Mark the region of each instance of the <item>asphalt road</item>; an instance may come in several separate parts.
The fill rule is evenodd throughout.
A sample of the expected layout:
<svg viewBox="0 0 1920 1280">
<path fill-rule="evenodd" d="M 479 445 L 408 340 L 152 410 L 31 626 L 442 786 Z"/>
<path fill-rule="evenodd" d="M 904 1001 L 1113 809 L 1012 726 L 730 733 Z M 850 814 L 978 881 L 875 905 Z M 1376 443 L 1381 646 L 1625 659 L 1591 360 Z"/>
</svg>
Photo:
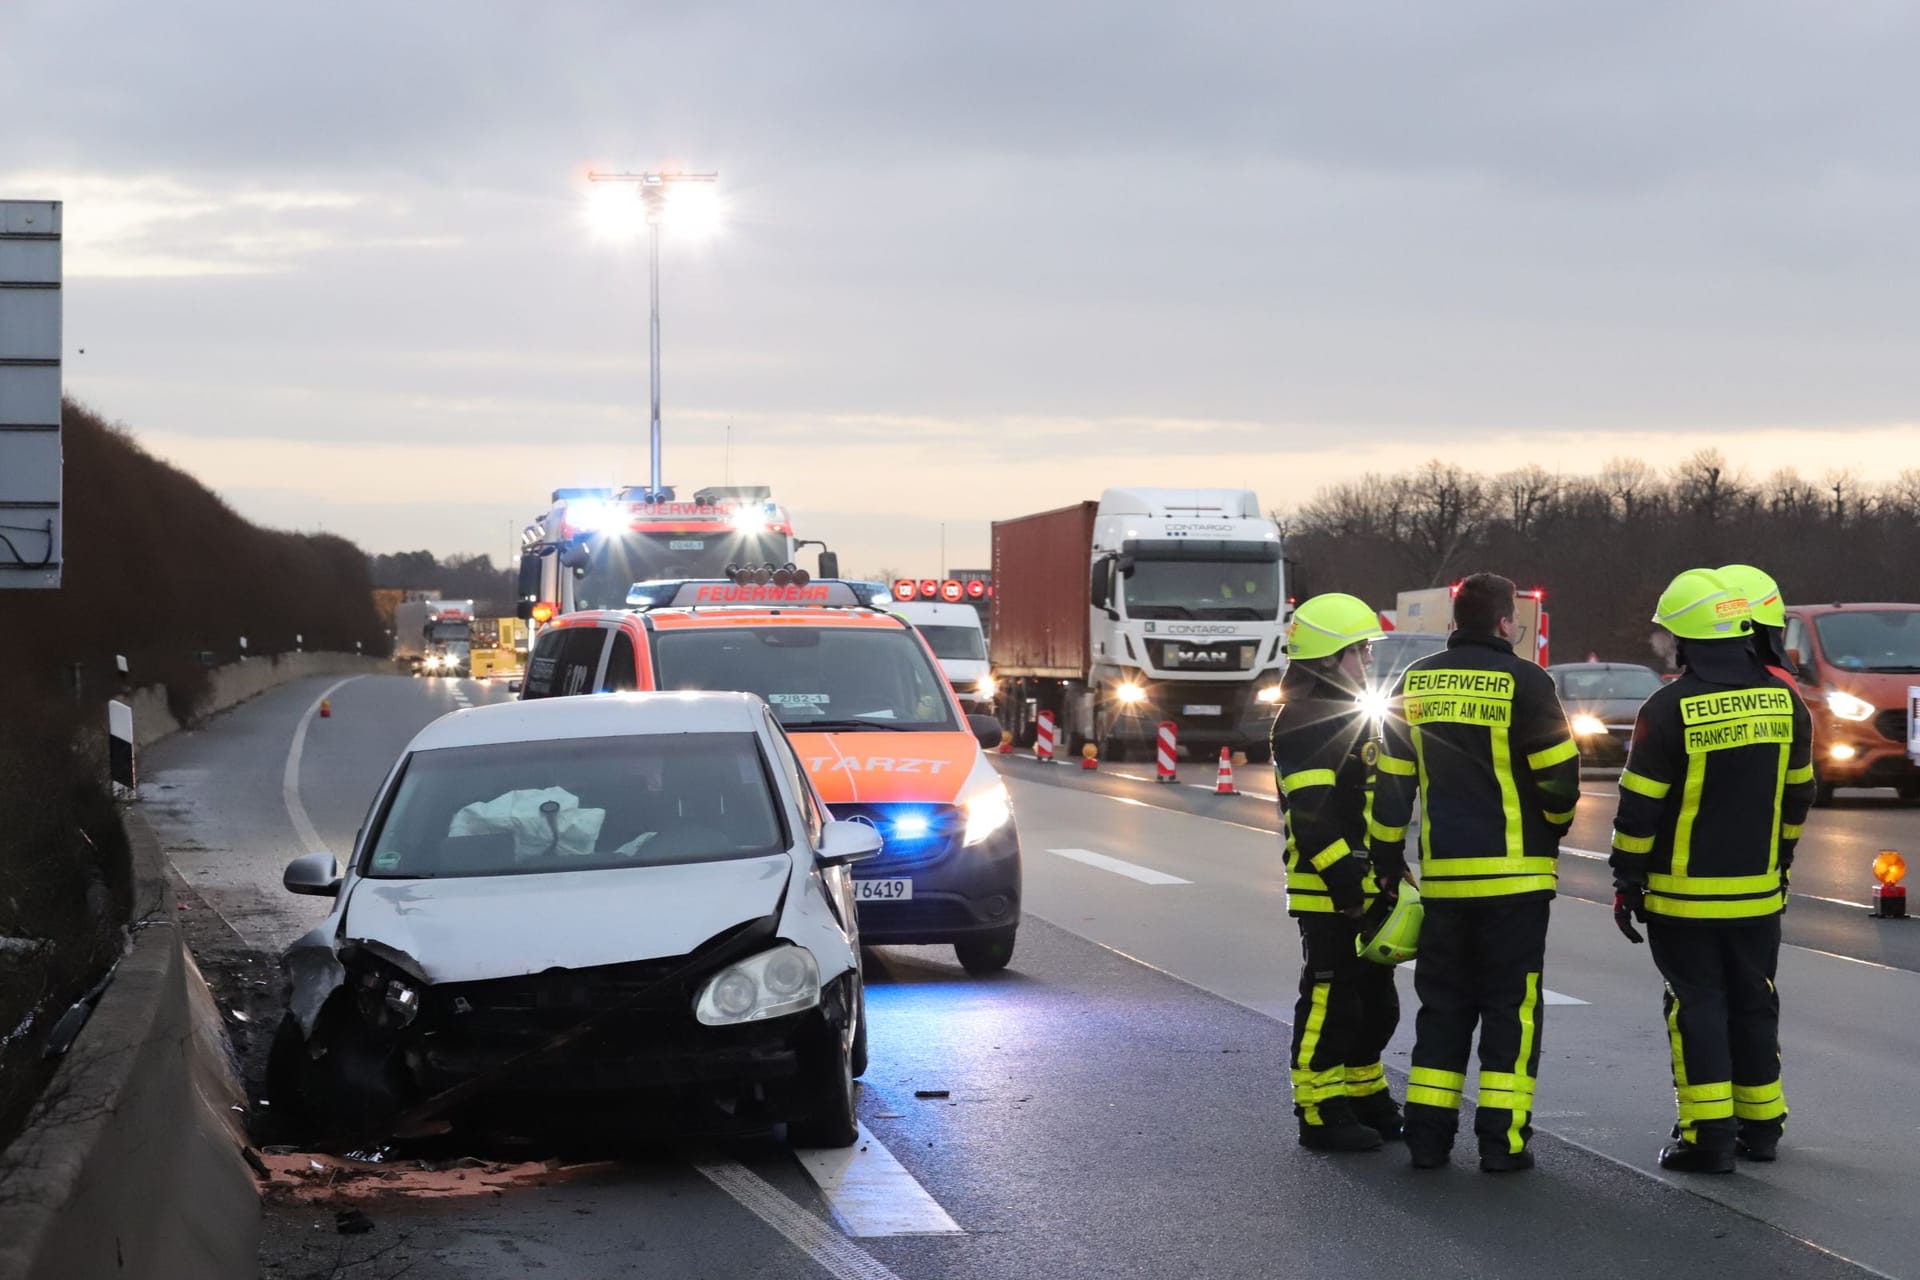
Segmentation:
<svg viewBox="0 0 1920 1280">
<path fill-rule="evenodd" d="M 342 1242 L 325 1201 L 274 1207 L 264 1273 L 455 1277 L 507 1274 L 868 1277 L 1617 1275 L 1634 1269 L 1786 1277 L 1882 1274 L 1920 1275 L 1920 1261 L 1900 1241 L 1917 1126 L 1900 1108 L 1902 1064 L 1914 1060 L 1915 975 L 1793 949 L 1782 966 L 1792 1127 L 1779 1165 L 1683 1186 L 1647 1169 L 1671 1106 L 1652 963 L 1619 939 L 1602 909 L 1572 896 L 1558 905 L 1546 984 L 1572 1002 L 1548 1008 L 1538 1171 L 1493 1179 L 1470 1167 L 1416 1175 L 1395 1148 L 1358 1158 L 1315 1157 L 1293 1144 L 1285 1050 L 1298 944 L 1281 895 L 1270 804 L 1008 761 L 1026 855 L 1028 916 L 1010 973 L 970 980 L 941 948 L 881 948 L 869 958 L 872 1057 L 859 1108 L 870 1135 L 843 1181 L 811 1171 L 772 1138 L 698 1149 L 621 1152 L 533 1187 L 378 1202 L 375 1233 Z M 283 864 L 315 841 L 344 853 L 387 766 L 412 732 L 455 705 L 505 698 L 499 685 L 375 677 L 332 689 L 332 719 L 309 718 L 327 680 L 279 689 L 146 754 L 146 805 L 182 876 L 253 946 L 277 950 L 321 911 L 278 890 Z M 1160 873 L 1142 879 L 1055 849 L 1082 850 Z"/>
</svg>

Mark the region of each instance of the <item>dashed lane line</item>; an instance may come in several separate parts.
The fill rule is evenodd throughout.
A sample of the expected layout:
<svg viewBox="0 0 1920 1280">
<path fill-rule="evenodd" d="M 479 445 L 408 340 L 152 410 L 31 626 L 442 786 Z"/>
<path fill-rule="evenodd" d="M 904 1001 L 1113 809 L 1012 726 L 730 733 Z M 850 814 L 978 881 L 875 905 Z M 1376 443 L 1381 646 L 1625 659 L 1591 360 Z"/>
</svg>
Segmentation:
<svg viewBox="0 0 1920 1280">
<path fill-rule="evenodd" d="M 729 1160 L 694 1159 L 691 1166 L 837 1280 L 899 1280 L 895 1273 L 835 1231 L 833 1227 L 794 1204 L 787 1196 L 738 1162 Z"/>
<path fill-rule="evenodd" d="M 1048 852 L 1061 857 L 1136 880 L 1148 885 L 1185 885 L 1193 883 L 1182 878 L 1090 850 L 1075 848 L 1050 848 Z"/>
<path fill-rule="evenodd" d="M 853 1146 L 839 1149 L 802 1149 L 794 1151 L 800 1165 L 821 1191 L 844 1233 L 855 1238 L 913 1235 L 964 1235 L 962 1228 L 864 1125 L 859 1126 L 859 1138 Z"/>
<path fill-rule="evenodd" d="M 299 795 L 299 774 L 307 733 L 323 702 L 327 700 L 341 687 L 362 677 L 350 675 L 325 688 L 313 701 L 299 719 L 290 746 L 283 774 L 283 800 L 296 835 L 308 852 L 324 851 L 325 845 L 310 820 Z"/>
</svg>

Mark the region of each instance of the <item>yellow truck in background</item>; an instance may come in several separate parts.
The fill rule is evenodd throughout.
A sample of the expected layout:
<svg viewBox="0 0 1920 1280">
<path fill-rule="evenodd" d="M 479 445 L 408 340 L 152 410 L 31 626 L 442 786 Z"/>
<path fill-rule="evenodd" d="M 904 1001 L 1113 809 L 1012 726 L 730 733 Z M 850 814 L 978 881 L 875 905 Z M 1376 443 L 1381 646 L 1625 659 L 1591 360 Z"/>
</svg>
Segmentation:
<svg viewBox="0 0 1920 1280">
<path fill-rule="evenodd" d="M 530 626 L 527 621 L 516 617 L 476 619 L 473 624 L 473 638 L 471 654 L 471 675 L 476 678 L 519 675 L 524 669 L 530 640 Z"/>
</svg>

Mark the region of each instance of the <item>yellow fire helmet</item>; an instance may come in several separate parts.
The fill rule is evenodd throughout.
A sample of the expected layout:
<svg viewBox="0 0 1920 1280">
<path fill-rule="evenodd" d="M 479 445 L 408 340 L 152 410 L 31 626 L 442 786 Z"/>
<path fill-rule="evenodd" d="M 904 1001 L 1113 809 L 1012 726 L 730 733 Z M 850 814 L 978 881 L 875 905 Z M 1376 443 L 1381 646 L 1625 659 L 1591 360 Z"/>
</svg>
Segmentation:
<svg viewBox="0 0 1920 1280">
<path fill-rule="evenodd" d="M 1386 634 L 1380 625 L 1379 615 L 1361 599 L 1346 593 L 1328 593 L 1312 597 L 1294 609 L 1287 644 L 1288 657 L 1295 659 L 1314 659 L 1332 656 L 1354 644 L 1379 638 Z"/>
<path fill-rule="evenodd" d="M 1681 573 L 1672 581 L 1660 597 L 1652 620 L 1680 639 L 1708 640 L 1737 638 L 1751 633 L 1753 613 L 1746 596 L 1712 570 L 1692 569 Z"/>
<path fill-rule="evenodd" d="M 1775 580 L 1761 569 L 1749 565 L 1733 564 L 1720 567 L 1714 571 L 1731 589 L 1747 598 L 1753 615 L 1753 621 L 1764 626 L 1782 628 L 1786 625 L 1783 596 Z"/>
<path fill-rule="evenodd" d="M 1363 932 L 1356 940 L 1356 955 L 1378 964 L 1393 966 L 1415 959 L 1425 911 L 1419 893 L 1413 882 L 1402 882 L 1391 909 L 1371 932 Z"/>
</svg>

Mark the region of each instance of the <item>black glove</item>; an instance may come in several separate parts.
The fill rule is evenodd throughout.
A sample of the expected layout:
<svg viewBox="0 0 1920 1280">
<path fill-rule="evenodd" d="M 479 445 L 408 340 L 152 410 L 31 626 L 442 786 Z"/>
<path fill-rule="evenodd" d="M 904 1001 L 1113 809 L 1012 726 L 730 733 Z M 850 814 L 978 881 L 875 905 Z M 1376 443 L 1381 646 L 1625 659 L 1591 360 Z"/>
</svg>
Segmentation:
<svg viewBox="0 0 1920 1280">
<path fill-rule="evenodd" d="M 1393 863 L 1383 863 L 1375 860 L 1373 872 L 1380 896 L 1390 900 L 1397 899 L 1400 886 L 1406 878 L 1406 869 L 1403 864 Z"/>
<path fill-rule="evenodd" d="M 1627 940 L 1637 945 L 1645 941 L 1644 937 L 1634 926 L 1634 919 L 1645 923 L 1646 917 L 1643 885 L 1637 882 L 1616 879 L 1614 901 L 1614 920 L 1618 929 Z"/>
</svg>

